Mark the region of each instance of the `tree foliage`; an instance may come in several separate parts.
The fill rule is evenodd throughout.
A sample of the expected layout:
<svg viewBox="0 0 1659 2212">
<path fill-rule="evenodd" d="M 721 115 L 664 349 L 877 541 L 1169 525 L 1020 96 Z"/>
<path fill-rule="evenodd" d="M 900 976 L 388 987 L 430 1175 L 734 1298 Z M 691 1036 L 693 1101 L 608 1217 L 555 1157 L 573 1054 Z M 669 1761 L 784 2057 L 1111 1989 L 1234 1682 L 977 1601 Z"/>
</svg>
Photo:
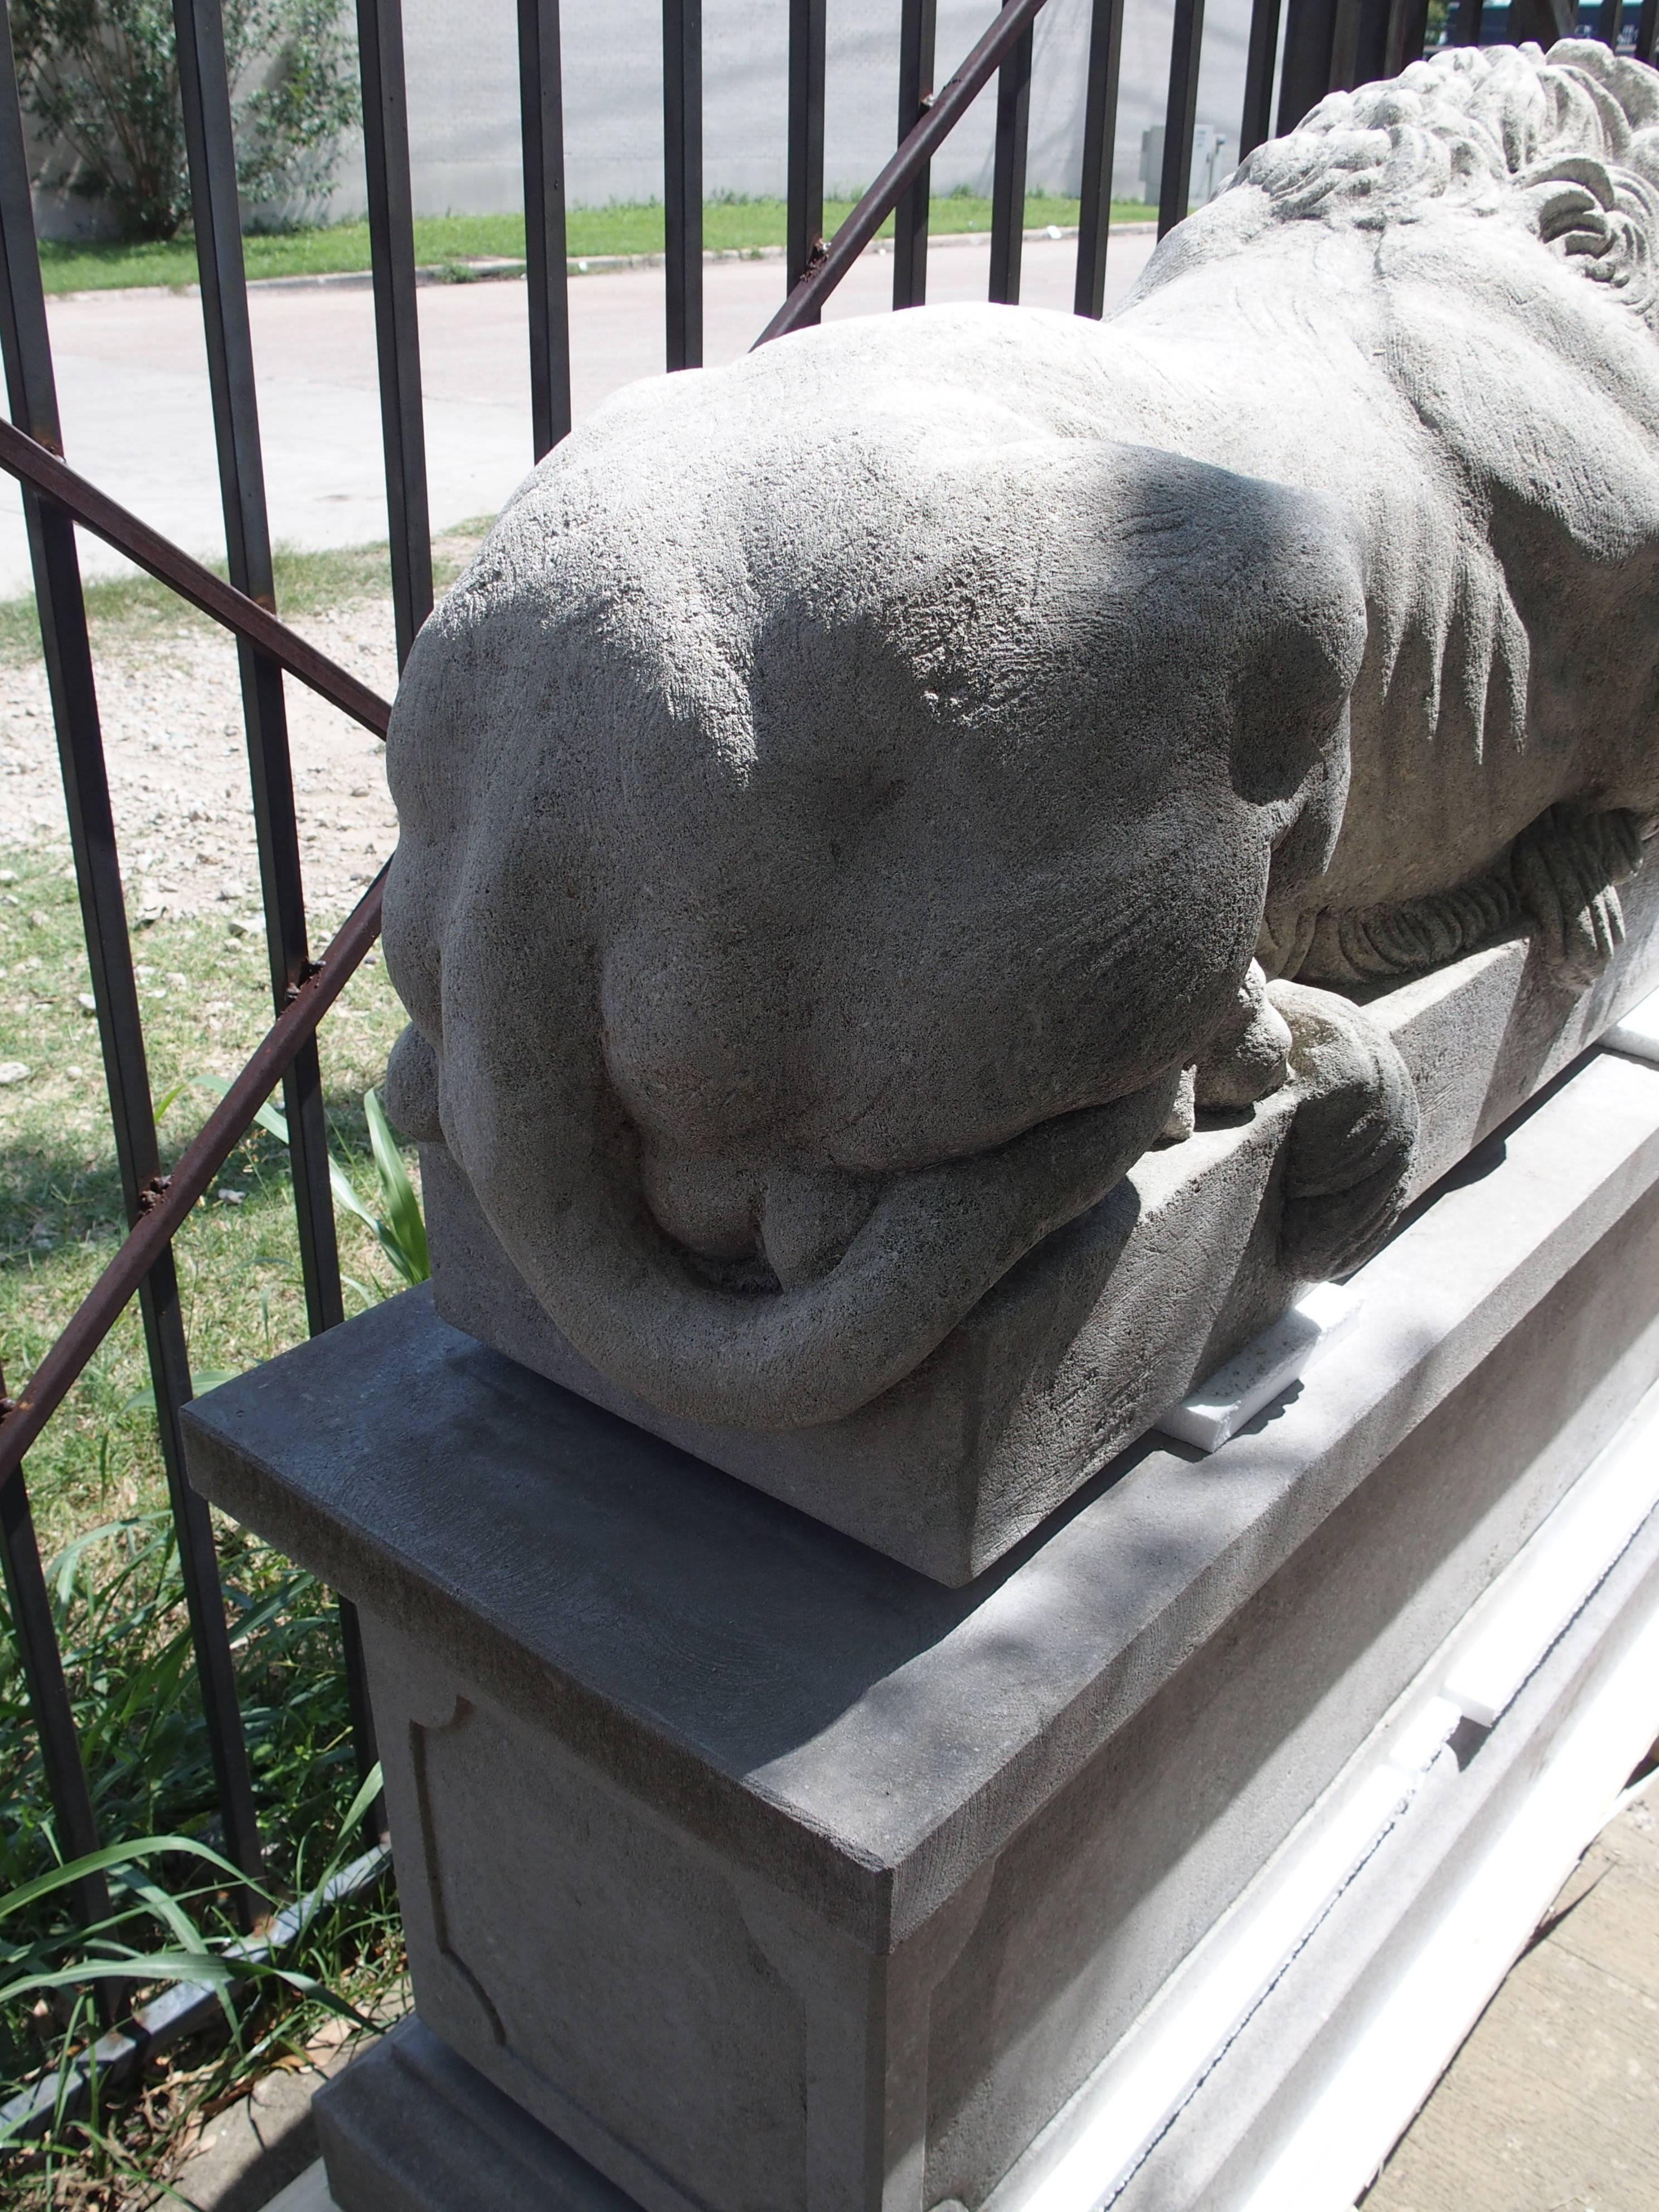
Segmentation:
<svg viewBox="0 0 1659 2212">
<path fill-rule="evenodd" d="M 108 200 L 127 235 L 150 240 L 173 237 L 188 216 L 189 196 L 172 0 L 14 0 L 11 19 L 24 103 L 70 161 L 72 188 Z M 301 208 L 326 191 L 340 138 L 360 118 L 351 43 L 343 28 L 339 0 L 224 0 L 223 22 L 236 135 L 239 186 L 245 207 L 276 214 Z"/>
</svg>

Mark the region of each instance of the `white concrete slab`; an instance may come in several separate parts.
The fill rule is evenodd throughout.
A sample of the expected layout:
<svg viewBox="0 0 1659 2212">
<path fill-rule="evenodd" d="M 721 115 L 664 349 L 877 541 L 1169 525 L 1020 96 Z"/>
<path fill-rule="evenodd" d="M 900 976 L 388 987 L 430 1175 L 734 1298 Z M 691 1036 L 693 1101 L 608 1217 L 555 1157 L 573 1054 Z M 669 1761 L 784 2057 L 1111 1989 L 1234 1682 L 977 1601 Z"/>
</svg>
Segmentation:
<svg viewBox="0 0 1659 2212">
<path fill-rule="evenodd" d="M 1607 1048 L 1652 1063 L 1659 1063 L 1659 991 L 1656 991 L 1631 1009 L 1605 1035 L 1601 1042 Z"/>
<path fill-rule="evenodd" d="M 215 555 L 223 545 L 200 303 L 191 293 L 136 290 L 61 297 L 49 307 L 68 459 L 83 474 L 194 554 Z M 387 535 L 371 294 L 367 289 L 255 289 L 251 308 L 273 537 L 307 548 L 369 542 Z M 496 510 L 532 464 L 525 284 L 520 280 L 422 288 L 419 305 L 432 522 L 436 530 Z M 647 266 L 572 278 L 570 295 L 575 413 L 580 420 L 622 385 L 662 371 L 663 270 Z M 781 260 L 711 261 L 705 270 L 705 352 L 710 366 L 737 359 L 763 327 L 783 293 Z M 1076 241 L 1043 238 L 1025 244 L 1024 298 L 1030 306 L 1070 310 Z M 930 257 L 930 297 L 939 302 L 985 297 L 989 246 L 937 242 Z M 891 258 L 877 251 L 849 275 L 827 311 L 830 318 L 889 310 Z M 30 580 L 20 498 L 9 482 L 0 486 L 0 597 L 27 591 Z M 1124 296 L 1145 265 L 1154 240 L 1144 232 L 1121 235 L 1109 256 L 1108 306 Z M 91 576 L 125 573 L 121 557 L 82 532 L 83 570 Z"/>
</svg>

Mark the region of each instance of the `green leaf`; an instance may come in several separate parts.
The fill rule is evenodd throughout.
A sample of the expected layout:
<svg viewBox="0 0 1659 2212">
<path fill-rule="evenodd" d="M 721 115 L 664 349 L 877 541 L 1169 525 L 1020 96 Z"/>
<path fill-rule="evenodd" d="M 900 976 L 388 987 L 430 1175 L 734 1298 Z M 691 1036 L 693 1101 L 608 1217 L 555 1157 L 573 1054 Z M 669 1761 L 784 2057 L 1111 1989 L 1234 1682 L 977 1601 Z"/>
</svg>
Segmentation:
<svg viewBox="0 0 1659 2212">
<path fill-rule="evenodd" d="M 60 1607 L 67 1606 L 74 1590 L 76 1570 L 85 1552 L 98 1542 L 139 1524 L 130 1516 L 84 1531 L 67 1543 L 51 1562 L 48 1571 L 54 1586 L 56 1598 Z M 3 1911 L 3 1901 L 0 1901 L 0 1911 Z"/>
<path fill-rule="evenodd" d="M 329 1163 L 331 1188 L 337 1203 L 361 1219 L 379 1237 L 381 1233 L 381 1224 L 376 1217 L 363 1202 L 352 1182 L 331 1155 Z"/>
<path fill-rule="evenodd" d="M 354 2006 L 346 1999 L 312 1977 L 295 1970 L 271 1967 L 264 1970 L 266 1977 L 281 1982 L 322 2005 L 327 2009 L 365 2028 L 374 2029 L 377 2023 Z"/>
<path fill-rule="evenodd" d="M 238 1884 L 245 1883 L 264 1895 L 267 1893 L 225 1856 L 199 1840 L 174 1833 L 146 1837 L 130 1843 L 112 1844 L 61 1865 L 0 1897 L 0 1921 L 22 1910 L 39 1898 L 76 1882 L 88 1875 L 176 1851 L 191 1854 L 217 1867 Z"/>
<path fill-rule="evenodd" d="M 115 1869 L 116 1880 L 138 1897 L 171 1931 L 179 1946 L 191 1950 L 204 1950 L 205 1940 L 203 1934 L 178 1902 L 157 1884 L 130 1868 Z"/>
<path fill-rule="evenodd" d="M 382 1246 L 404 1280 L 412 1285 L 428 1279 L 430 1273 L 428 1243 L 420 1206 L 376 1091 L 370 1089 L 364 1096 L 364 1105 L 385 1213 L 378 1231 Z"/>
<path fill-rule="evenodd" d="M 317 1901 L 343 1862 L 356 1838 L 362 1819 L 384 1790 L 382 1765 L 377 1760 L 361 1784 L 345 1815 L 336 1845 L 319 1877 L 309 1893 L 310 1909 L 306 1911 L 302 1925 L 308 1925 L 317 1909 Z"/>
<path fill-rule="evenodd" d="M 222 1370 L 215 1369 L 203 1369 L 194 1372 L 191 1376 L 193 1394 L 198 1395 L 236 1377 L 240 1370 Z M 155 1411 L 156 1405 L 155 1395 L 153 1387 L 137 1392 L 123 1402 L 120 1410 L 125 1413 L 143 1410 Z"/>
<path fill-rule="evenodd" d="M 319 1887 L 325 1885 L 343 1863 L 350 1843 L 369 1808 L 384 1791 L 383 1765 L 378 1759 L 362 1780 L 342 1823 L 341 1834 L 332 1856 L 325 1869 Z"/>
<path fill-rule="evenodd" d="M 25 1977 L 0 1987 L 0 2005 L 34 1991 L 105 1979 L 145 1983 L 159 1981 L 182 1983 L 198 1981 L 219 1989 L 235 1978 L 235 1969 L 211 1953 L 163 1951 L 148 1954 L 133 1953 L 111 1960 L 90 1960 Z"/>
<path fill-rule="evenodd" d="M 285 1145 L 289 1141 L 285 1114 L 270 1100 L 257 1109 L 253 1119 Z M 229 1080 L 210 1075 L 202 1074 L 188 1078 L 169 1095 L 169 1098 L 184 1087 L 196 1087 L 222 1099 L 227 1095 L 230 1087 Z"/>
</svg>

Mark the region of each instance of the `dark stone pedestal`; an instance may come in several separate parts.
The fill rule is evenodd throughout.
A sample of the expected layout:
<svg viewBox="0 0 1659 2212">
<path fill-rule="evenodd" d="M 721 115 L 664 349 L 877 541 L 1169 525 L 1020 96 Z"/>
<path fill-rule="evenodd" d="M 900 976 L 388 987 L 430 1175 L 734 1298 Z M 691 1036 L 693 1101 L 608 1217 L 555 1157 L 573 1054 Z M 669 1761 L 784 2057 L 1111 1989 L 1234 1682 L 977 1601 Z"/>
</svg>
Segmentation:
<svg viewBox="0 0 1659 2212">
<path fill-rule="evenodd" d="M 1659 1071 L 1595 1056 L 1474 1158 L 1364 1273 L 1364 1318 L 1294 1394 L 1211 1457 L 1145 1438 L 975 1583 L 951 1590 L 728 1477 L 459 1334 L 411 1292 L 217 1390 L 189 1410 L 191 1475 L 204 1492 L 353 1598 L 362 1610 L 421 2022 L 342 2079 L 322 2107 L 331 2185 L 345 2212 L 638 2205 L 647 2212 L 1005 2212 L 1032 2140 L 1139 2028 L 1174 1975 L 1342 1779 L 1364 1746 L 1659 1376 Z"/>
<path fill-rule="evenodd" d="M 314 2108 L 332 2197 L 342 2206 L 374 2206 L 377 2212 L 453 2212 L 457 2206 L 489 2206 L 509 2212 L 634 2212 L 634 2201 L 623 2196 L 412 2015 L 319 2094 Z"/>
</svg>

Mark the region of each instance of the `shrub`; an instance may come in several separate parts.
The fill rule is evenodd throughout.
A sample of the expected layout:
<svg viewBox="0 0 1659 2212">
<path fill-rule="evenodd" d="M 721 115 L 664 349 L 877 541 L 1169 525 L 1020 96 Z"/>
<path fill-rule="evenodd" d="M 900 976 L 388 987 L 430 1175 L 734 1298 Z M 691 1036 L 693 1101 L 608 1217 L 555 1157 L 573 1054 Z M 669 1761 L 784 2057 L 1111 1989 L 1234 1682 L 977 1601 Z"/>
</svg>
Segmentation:
<svg viewBox="0 0 1659 2212">
<path fill-rule="evenodd" d="M 171 0 L 15 0 L 10 17 L 24 104 L 73 162 L 72 189 L 107 200 L 127 235 L 146 239 L 172 238 L 189 215 L 189 193 Z M 359 118 L 352 46 L 343 26 L 339 0 L 224 0 L 224 32 L 237 140 L 239 186 L 245 208 L 289 214 L 325 194 L 340 138 Z"/>
</svg>

